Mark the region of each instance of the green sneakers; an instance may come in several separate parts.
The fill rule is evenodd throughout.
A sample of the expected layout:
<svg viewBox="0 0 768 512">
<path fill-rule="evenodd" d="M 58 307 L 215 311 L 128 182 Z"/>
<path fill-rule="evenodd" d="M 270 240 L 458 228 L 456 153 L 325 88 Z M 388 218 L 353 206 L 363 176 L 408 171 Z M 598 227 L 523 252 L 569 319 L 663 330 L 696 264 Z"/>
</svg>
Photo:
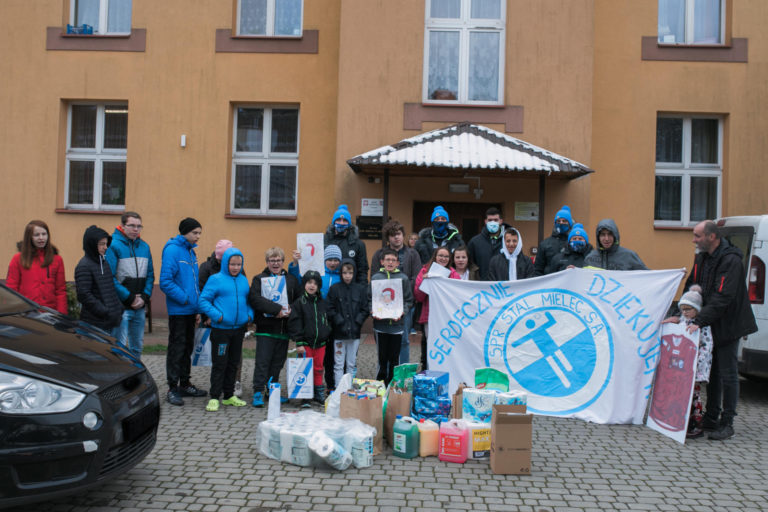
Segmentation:
<svg viewBox="0 0 768 512">
<path fill-rule="evenodd" d="M 215 399 L 211 399 L 206 406 L 206 411 L 213 412 L 218 411 L 219 407 L 219 400 Z"/>
<path fill-rule="evenodd" d="M 247 403 L 236 396 L 233 395 L 233 396 L 228 399 L 222 401 L 222 405 L 226 405 L 238 407 L 246 406 L 248 404 Z"/>
</svg>

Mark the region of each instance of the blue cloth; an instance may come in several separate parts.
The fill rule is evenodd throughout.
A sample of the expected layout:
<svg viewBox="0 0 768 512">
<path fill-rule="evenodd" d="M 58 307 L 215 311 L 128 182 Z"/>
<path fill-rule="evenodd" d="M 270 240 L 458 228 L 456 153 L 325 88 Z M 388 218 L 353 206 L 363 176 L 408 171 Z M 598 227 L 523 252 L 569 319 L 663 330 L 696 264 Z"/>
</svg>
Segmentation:
<svg viewBox="0 0 768 512">
<path fill-rule="evenodd" d="M 117 328 L 116 337 L 119 343 L 129 349 L 134 356 L 140 359 L 143 348 L 143 344 L 145 323 L 145 307 L 137 310 L 129 309 L 124 310 L 121 323 Z"/>
<path fill-rule="evenodd" d="M 167 311 L 169 315 L 192 315 L 198 313 L 199 284 L 197 259 L 194 249 L 197 245 L 189 243 L 183 235 L 178 235 L 168 240 L 163 248 L 161 270 L 159 284 L 166 297 Z"/>
<path fill-rule="evenodd" d="M 349 211 L 347 205 L 341 203 L 338 208 L 334 213 L 332 218 L 332 222 L 336 222 L 339 218 L 343 218 L 347 220 L 347 222 L 351 224 L 351 216 Z"/>
<path fill-rule="evenodd" d="M 113 275 L 113 280 L 117 294 L 121 302 L 126 303 L 128 307 L 136 294 L 140 293 L 145 296 L 145 300 L 152 296 L 154 281 L 154 273 L 153 262 L 149 245 L 140 238 L 133 240 L 126 237 L 121 230 L 116 228 L 112 235 L 112 241 L 105 256 Z"/>
<path fill-rule="evenodd" d="M 244 259 L 240 250 L 233 247 L 226 250 L 223 254 L 220 271 L 209 278 L 200 296 L 199 304 L 201 311 L 211 319 L 211 327 L 218 329 L 237 329 L 244 326 L 253 319 L 253 311 L 248 302 L 249 286 L 248 280 L 243 274 L 242 267 L 237 276 L 232 276 L 229 271 L 229 260 L 234 256 L 239 256 Z"/>
<path fill-rule="evenodd" d="M 447 222 L 451 221 L 447 212 L 444 208 L 443 206 L 439 205 L 434 208 L 434 209 L 431 215 L 431 217 L 430 222 L 434 221 L 436 217 L 440 216 L 445 217 L 446 221 Z"/>
</svg>

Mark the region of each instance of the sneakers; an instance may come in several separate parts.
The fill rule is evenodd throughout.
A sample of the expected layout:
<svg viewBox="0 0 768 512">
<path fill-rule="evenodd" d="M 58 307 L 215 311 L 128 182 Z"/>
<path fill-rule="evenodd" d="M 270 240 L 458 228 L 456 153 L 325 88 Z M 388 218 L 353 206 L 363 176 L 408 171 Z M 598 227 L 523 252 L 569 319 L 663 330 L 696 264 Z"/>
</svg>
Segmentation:
<svg viewBox="0 0 768 512">
<path fill-rule="evenodd" d="M 218 411 L 219 407 L 219 400 L 215 399 L 210 399 L 205 409 L 210 412 L 214 412 Z"/>
<path fill-rule="evenodd" d="M 222 401 L 222 404 L 231 406 L 240 407 L 247 405 L 247 403 L 236 396 L 233 395 L 233 396 L 228 399 Z"/>
<path fill-rule="evenodd" d="M 704 431 L 700 428 L 696 427 L 695 428 L 688 430 L 686 434 L 686 438 L 689 439 L 696 439 L 701 437 L 704 435 Z"/>
<path fill-rule="evenodd" d="M 311 408 L 311 400 L 307 399 L 302 399 L 300 403 L 300 407 L 303 408 Z"/>
<path fill-rule="evenodd" d="M 733 427 L 730 425 L 725 425 L 710 433 L 708 438 L 711 440 L 716 440 L 720 441 L 728 439 L 734 436 L 735 433 Z"/>
<path fill-rule="evenodd" d="M 264 406 L 264 402 L 263 395 L 261 392 L 255 392 L 253 396 L 252 405 L 255 407 L 262 407 Z"/>
<path fill-rule="evenodd" d="M 236 381 L 235 383 L 234 396 L 239 397 L 237 398 L 242 397 L 242 386 L 240 381 Z"/>
<path fill-rule="evenodd" d="M 207 395 L 207 391 L 199 389 L 195 386 L 191 384 L 188 384 L 179 388 L 181 396 L 192 397 L 203 397 Z"/>
<path fill-rule="evenodd" d="M 172 405 L 179 406 L 183 406 L 184 402 L 181 394 L 178 388 L 171 388 L 167 393 L 166 400 Z"/>
<path fill-rule="evenodd" d="M 705 415 L 701 424 L 702 430 L 706 432 L 710 432 L 715 431 L 719 429 L 719 425 L 717 420 L 714 420 Z"/>
</svg>

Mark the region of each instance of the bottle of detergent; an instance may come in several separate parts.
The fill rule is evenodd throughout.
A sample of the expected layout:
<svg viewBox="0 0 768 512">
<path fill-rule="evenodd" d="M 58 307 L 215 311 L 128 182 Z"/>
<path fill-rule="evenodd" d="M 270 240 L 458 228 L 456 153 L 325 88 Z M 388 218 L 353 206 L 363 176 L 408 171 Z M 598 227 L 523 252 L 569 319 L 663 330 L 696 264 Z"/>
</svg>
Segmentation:
<svg viewBox="0 0 768 512">
<path fill-rule="evenodd" d="M 464 420 L 452 419 L 448 421 L 441 423 L 439 431 L 439 452 L 438 456 L 439 460 L 443 461 L 459 463 L 463 463 L 467 460 L 468 429 Z"/>
<path fill-rule="evenodd" d="M 412 417 L 397 415 L 393 429 L 393 454 L 399 457 L 409 459 L 416 457 L 419 453 L 419 431 L 417 422 Z"/>
<path fill-rule="evenodd" d="M 437 423 L 431 420 L 426 420 L 422 418 L 418 423 L 419 437 L 419 456 L 423 457 L 432 456 L 437 456 L 439 452 L 439 427 Z"/>
</svg>

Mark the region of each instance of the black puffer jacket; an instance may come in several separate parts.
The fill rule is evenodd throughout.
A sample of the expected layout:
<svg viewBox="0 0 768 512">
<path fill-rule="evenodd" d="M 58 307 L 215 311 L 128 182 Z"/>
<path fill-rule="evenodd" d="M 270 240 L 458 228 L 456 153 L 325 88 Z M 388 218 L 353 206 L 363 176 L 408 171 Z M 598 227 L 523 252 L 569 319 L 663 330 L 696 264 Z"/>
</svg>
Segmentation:
<svg viewBox="0 0 768 512">
<path fill-rule="evenodd" d="M 566 233 L 560 234 L 553 230 L 552 235 L 544 240 L 539 244 L 534 265 L 534 276 L 540 276 L 550 274 L 557 271 L 553 265 L 553 260 L 560 251 L 567 246 L 568 234 Z"/>
<path fill-rule="evenodd" d="M 756 323 L 749 301 L 746 285 L 746 280 L 741 251 L 723 238 L 719 246 L 712 254 L 700 253 L 696 255 L 693 268 L 685 284 L 686 292 L 694 283 L 702 287 L 703 306 L 693 322 L 700 326 L 711 325 L 715 346 L 720 346 L 735 342 L 740 338 L 758 331 Z"/>
<path fill-rule="evenodd" d="M 297 346 L 307 346 L 313 349 L 324 347 L 331 337 L 331 328 L 328 318 L 328 307 L 327 302 L 316 294 L 310 295 L 305 291 L 291 305 L 291 313 L 288 320 L 288 334 Z"/>
<path fill-rule="evenodd" d="M 212 252 L 211 256 L 204 262 L 199 266 L 198 277 L 200 290 L 204 290 L 203 289 L 209 277 L 219 272 L 221 268 L 221 261 L 215 257 L 215 252 Z"/>
<path fill-rule="evenodd" d="M 104 230 L 92 225 L 84 232 L 83 241 L 84 256 L 75 268 L 75 278 L 78 301 L 82 304 L 81 315 L 81 320 L 95 326 L 108 331 L 119 325 L 122 319 L 123 305 L 120 301 L 114 286 L 112 273 L 106 259 L 98 253 L 98 241 L 105 238 L 111 243 L 111 236 Z"/>
<path fill-rule="evenodd" d="M 331 286 L 327 296 L 328 308 L 328 316 L 332 326 L 334 340 L 360 339 L 360 331 L 363 323 L 369 314 L 370 308 L 368 300 L 367 286 L 356 282 L 346 283 L 343 280 Z M 353 260 L 345 259 L 342 264 L 349 263 L 354 265 Z"/>
<path fill-rule="evenodd" d="M 509 280 L 509 261 L 504 254 L 499 253 L 492 258 L 489 265 L 489 280 L 494 281 L 505 281 Z M 517 280 L 529 278 L 534 276 L 534 268 L 533 263 L 527 255 L 523 254 L 518 254 L 516 263 Z"/>
<path fill-rule="evenodd" d="M 270 277 L 274 277 L 267 266 L 259 275 L 253 277 L 249 293 L 249 303 L 254 312 L 254 321 L 257 325 L 257 332 L 264 333 L 287 335 L 287 327 L 288 317 L 276 318 L 282 308 L 280 304 L 273 302 L 269 299 L 262 296 L 262 278 Z M 279 274 L 285 277 L 288 303 L 290 305 L 301 295 L 302 291 L 300 284 L 296 277 L 282 269 Z"/>
<path fill-rule="evenodd" d="M 554 272 L 565 270 L 568 266 L 572 265 L 578 268 L 582 268 L 584 265 L 585 256 L 590 253 L 593 249 L 591 244 L 588 243 L 582 252 L 575 252 L 567 245 L 557 254 L 552 259 L 550 266 L 551 266 Z"/>
<path fill-rule="evenodd" d="M 368 274 L 369 268 L 367 260 L 367 252 L 365 244 L 359 237 L 358 229 L 355 225 L 351 225 L 347 230 L 340 234 L 336 232 L 332 223 L 327 228 L 324 237 L 324 246 L 332 245 L 336 245 L 341 249 L 342 259 L 352 259 L 357 269 L 355 281 L 364 284 L 368 283 Z"/>
<path fill-rule="evenodd" d="M 419 254 L 422 265 L 426 264 L 430 259 L 435 249 L 445 246 L 449 249 L 451 253 L 459 246 L 464 244 L 458 228 L 450 222 L 447 226 L 447 234 L 441 238 L 434 236 L 432 227 L 423 228 L 419 233 L 419 238 L 414 247 Z"/>
</svg>

